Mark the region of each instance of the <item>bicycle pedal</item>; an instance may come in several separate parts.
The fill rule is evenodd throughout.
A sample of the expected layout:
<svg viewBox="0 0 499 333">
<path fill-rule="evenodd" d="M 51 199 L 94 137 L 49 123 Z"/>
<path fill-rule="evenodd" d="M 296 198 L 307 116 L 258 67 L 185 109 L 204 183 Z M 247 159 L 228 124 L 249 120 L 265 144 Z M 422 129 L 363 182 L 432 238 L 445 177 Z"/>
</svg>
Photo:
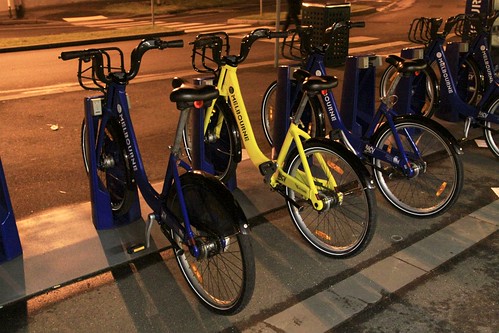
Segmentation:
<svg viewBox="0 0 499 333">
<path fill-rule="evenodd" d="M 267 183 L 268 183 L 272 175 L 276 172 L 277 168 L 276 164 L 270 160 L 259 165 L 259 170 L 262 176 L 264 176 L 264 182 Z"/>
<path fill-rule="evenodd" d="M 138 244 L 134 244 L 128 247 L 127 249 L 127 253 L 130 254 L 134 254 L 142 251 L 146 249 L 146 248 L 145 244 L 140 243 Z"/>
</svg>

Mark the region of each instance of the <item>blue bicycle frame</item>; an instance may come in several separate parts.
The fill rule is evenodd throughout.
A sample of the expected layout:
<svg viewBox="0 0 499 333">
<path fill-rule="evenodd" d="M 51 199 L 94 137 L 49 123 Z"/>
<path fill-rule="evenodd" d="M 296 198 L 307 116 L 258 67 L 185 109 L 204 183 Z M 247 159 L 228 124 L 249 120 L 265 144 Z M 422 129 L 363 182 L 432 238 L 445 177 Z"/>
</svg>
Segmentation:
<svg viewBox="0 0 499 333">
<path fill-rule="evenodd" d="M 393 118 L 396 114 L 382 102 L 374 115 L 364 133 L 356 133 L 347 128 L 343 121 L 332 90 L 328 90 L 322 97 L 326 113 L 334 132 L 339 133 L 345 145 L 361 159 L 365 159 L 366 155 L 373 158 L 387 162 L 398 167 L 403 170 L 407 177 L 413 177 L 414 171 L 410 166 L 408 153 L 402 147 L 402 142 L 397 132 Z M 362 138 L 370 138 L 374 133 L 380 121 L 383 116 L 385 116 L 394 136 L 398 149 L 392 149 L 391 153 L 370 144 L 369 141 Z M 326 68 L 324 62 L 324 55 L 319 51 L 313 51 L 307 58 L 306 64 L 303 68 L 308 72 L 314 75 L 326 75 Z M 416 159 L 420 156 L 417 146 L 412 140 L 410 134 L 406 133 L 413 149 L 412 160 Z M 297 100 L 301 90 L 301 81 L 297 79 L 297 86 L 294 92 L 291 100 L 293 104 Z M 393 154 L 397 154 L 397 157 Z"/>
<path fill-rule="evenodd" d="M 185 223 L 184 230 L 180 230 L 182 226 L 180 223 L 172 221 L 173 214 L 166 214 L 167 218 L 165 221 L 169 228 L 173 229 L 177 234 L 184 234 L 185 239 L 193 246 L 193 256 L 199 256 L 199 249 L 195 246 L 194 236 L 183 196 L 180 179 L 180 176 L 177 164 L 187 171 L 191 170 L 190 165 L 179 158 L 177 152 L 172 151 L 170 154 L 161 193 L 157 192 L 150 183 L 147 176 L 141 156 L 133 126 L 130 116 L 127 96 L 125 91 L 126 85 L 113 82 L 108 86 L 106 103 L 104 105 L 102 118 L 97 135 L 97 147 L 96 151 L 101 151 L 104 140 L 106 124 L 112 118 L 117 119 L 124 133 L 127 153 L 130 157 L 130 161 L 136 183 L 144 199 L 156 215 L 156 220 L 161 220 L 161 214 L 162 210 L 167 209 L 164 202 L 172 184 L 176 186 L 177 193 L 184 223 Z"/>
</svg>

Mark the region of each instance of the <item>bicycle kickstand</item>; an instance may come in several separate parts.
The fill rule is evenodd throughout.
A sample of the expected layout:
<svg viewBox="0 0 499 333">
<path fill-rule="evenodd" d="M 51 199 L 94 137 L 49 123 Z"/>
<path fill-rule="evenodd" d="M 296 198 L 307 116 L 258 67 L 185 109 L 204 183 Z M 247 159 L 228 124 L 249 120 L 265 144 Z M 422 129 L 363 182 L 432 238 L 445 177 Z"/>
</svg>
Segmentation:
<svg viewBox="0 0 499 333">
<path fill-rule="evenodd" d="M 156 217 L 155 214 L 151 213 L 151 215 L 150 213 L 146 222 L 145 235 L 145 243 L 141 243 L 135 244 L 132 245 L 127 248 L 127 253 L 132 254 L 142 251 L 149 248 L 150 246 L 150 242 L 152 226 L 155 221 L 156 221 Z"/>
<path fill-rule="evenodd" d="M 473 119 L 472 117 L 467 117 L 465 121 L 464 128 L 464 137 L 460 140 L 462 141 L 466 140 L 468 138 L 469 130 L 471 126 Z"/>
</svg>

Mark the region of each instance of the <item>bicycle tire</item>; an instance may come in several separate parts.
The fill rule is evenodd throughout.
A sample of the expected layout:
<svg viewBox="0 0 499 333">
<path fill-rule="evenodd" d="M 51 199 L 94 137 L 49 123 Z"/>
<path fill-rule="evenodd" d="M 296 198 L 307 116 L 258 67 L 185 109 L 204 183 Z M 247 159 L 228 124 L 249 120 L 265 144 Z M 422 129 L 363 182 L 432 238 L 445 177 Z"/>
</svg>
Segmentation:
<svg viewBox="0 0 499 333">
<path fill-rule="evenodd" d="M 234 176 L 237 164 L 241 159 L 241 145 L 238 128 L 230 108 L 225 99 L 219 98 L 215 103 L 212 116 L 208 125 L 207 131 L 204 135 L 204 158 L 206 162 L 212 165 L 213 169 L 213 174 L 224 183 L 228 181 Z M 192 162 L 192 138 L 191 121 L 188 121 L 183 131 L 183 141 L 187 156 Z M 223 123 L 219 135 L 215 135 L 214 132 L 219 117 L 223 117 Z"/>
<path fill-rule="evenodd" d="M 238 313 L 248 304 L 253 293 L 255 282 L 255 262 L 249 234 L 241 232 L 226 234 L 209 227 L 223 220 L 231 225 L 235 222 L 240 224 L 247 223 L 240 207 L 229 191 L 222 185 L 214 186 L 212 182 L 205 181 L 206 176 L 189 171 L 180 178 L 184 200 L 198 246 L 203 242 L 212 246 L 207 249 L 210 253 L 198 258 L 194 257 L 186 244 L 176 234 L 175 239 L 182 250 L 176 252 L 176 259 L 180 269 L 189 286 L 200 300 L 204 306 L 217 313 L 226 315 Z M 180 211 L 176 187 L 172 186 L 168 196 L 168 207 L 178 220 L 184 223 Z M 222 245 L 222 238 L 225 242 L 225 246 Z"/>
<path fill-rule="evenodd" d="M 310 99 L 308 104 L 301 119 L 303 124 L 309 124 L 301 129 L 307 128 L 306 132 L 312 137 L 324 137 L 326 130 L 323 109 L 319 100 L 315 97 Z M 262 126 L 266 139 L 270 146 L 273 146 L 273 115 L 276 109 L 277 81 L 273 81 L 269 86 L 265 92 L 262 100 L 261 111 L 261 120 Z M 291 80 L 291 95 L 295 94 L 293 89 L 297 89 L 297 81 L 294 79 Z M 301 99 L 301 92 L 297 98 L 297 100 Z"/>
<path fill-rule="evenodd" d="M 413 79 L 413 84 L 411 104 L 411 110 L 415 113 L 426 117 L 431 118 L 439 106 L 440 100 L 439 85 L 438 80 L 433 69 L 429 67 L 418 73 L 416 78 Z M 390 86 L 394 79 L 399 74 L 393 65 L 389 65 L 382 74 L 380 81 L 380 97 L 384 97 L 387 93 Z M 424 89 L 424 97 L 423 99 L 420 92 L 421 90 L 420 85 L 423 79 L 425 84 Z"/>
<path fill-rule="evenodd" d="M 344 188 L 345 194 L 342 203 L 323 210 L 319 212 L 305 199 L 301 198 L 292 190 L 286 187 L 286 195 L 302 206 L 298 209 L 291 201 L 287 200 L 288 211 L 296 227 L 305 240 L 321 253 L 332 257 L 343 258 L 356 255 L 362 251 L 372 239 L 376 225 L 376 203 L 373 182 L 366 168 L 356 156 L 339 143 L 325 139 L 312 139 L 304 142 L 304 151 L 314 178 L 319 178 L 324 175 L 324 171 L 313 156 L 320 153 L 338 184 L 334 189 L 322 187 L 319 194 L 326 196 L 334 196 L 337 190 Z M 296 176 L 298 170 L 302 169 L 302 162 L 298 152 L 295 148 L 287 157 L 284 168 L 285 172 L 292 176 Z"/>
<path fill-rule="evenodd" d="M 483 130 L 485 139 L 488 147 L 493 154 L 494 154 L 496 158 L 499 158 L 499 136 L 498 132 L 499 128 L 499 124 L 488 121 L 485 121 Z M 497 115 L 499 112 L 499 97 L 497 97 L 490 105 L 487 111 L 488 114 L 492 114 Z"/>
<path fill-rule="evenodd" d="M 415 176 L 410 179 L 404 175 L 403 171 L 392 167 L 390 163 L 373 158 L 373 172 L 376 183 L 382 194 L 392 205 L 405 214 L 415 217 L 433 217 L 441 214 L 448 210 L 457 200 L 463 185 L 463 168 L 461 160 L 456 150 L 452 145 L 449 138 L 439 129 L 440 125 L 426 118 L 415 116 L 407 116 L 394 118 L 395 127 L 401 139 L 405 151 L 409 156 L 412 166 L 419 167 Z M 393 133 L 389 125 L 385 123 L 374 133 L 371 143 L 376 147 L 386 151 L 393 155 L 394 160 L 402 158 L 394 153 L 397 149 Z M 407 133 L 411 135 L 412 142 L 416 143 L 417 148 L 424 159 L 418 161 L 414 151 L 410 146 Z"/>
<path fill-rule="evenodd" d="M 118 217 L 122 216 L 128 212 L 137 195 L 136 185 L 133 179 L 133 170 L 126 151 L 125 139 L 121 127 L 116 120 L 110 119 L 107 123 L 104 130 L 104 141 L 101 152 L 96 152 L 97 170 L 97 175 L 110 197 L 111 209 L 114 216 Z M 85 168 L 88 175 L 90 168 L 88 139 L 86 122 L 83 119 L 81 130 L 81 141 L 82 155 Z"/>
</svg>

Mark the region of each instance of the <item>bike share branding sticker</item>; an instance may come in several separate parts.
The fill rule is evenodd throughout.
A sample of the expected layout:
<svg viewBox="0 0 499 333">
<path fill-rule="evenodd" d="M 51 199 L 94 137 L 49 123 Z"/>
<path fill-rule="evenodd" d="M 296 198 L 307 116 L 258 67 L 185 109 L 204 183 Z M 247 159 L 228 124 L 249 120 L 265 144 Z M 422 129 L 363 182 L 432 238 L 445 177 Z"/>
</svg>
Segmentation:
<svg viewBox="0 0 499 333">
<path fill-rule="evenodd" d="M 473 12 L 480 13 L 482 8 L 482 0 L 472 0 L 471 3 L 471 12 Z"/>
<path fill-rule="evenodd" d="M 483 61 L 486 68 L 489 83 L 491 83 L 495 80 L 494 79 L 492 72 L 491 65 L 488 59 L 489 59 L 486 46 L 485 45 L 481 45 L 480 47 L 480 51 L 482 52 Z"/>
<path fill-rule="evenodd" d="M 127 146 L 128 160 L 131 162 L 133 170 L 136 171 L 138 170 L 135 155 L 133 151 L 132 144 L 129 133 L 128 128 L 123 115 L 123 110 L 121 104 L 117 104 L 117 109 L 119 116 L 119 122 L 122 128 L 125 140 L 126 148 Z"/>
<path fill-rule="evenodd" d="M 437 52 L 436 56 L 441 72 L 443 78 L 449 94 L 455 93 L 452 87 L 452 84 L 449 77 L 448 69 L 447 69 L 445 61 L 442 59 L 443 55 L 441 52 Z"/>
<path fill-rule="evenodd" d="M 375 147 L 372 146 L 368 144 L 366 144 L 364 148 L 364 153 L 371 155 L 375 152 Z"/>
<path fill-rule="evenodd" d="M 337 122 L 337 118 L 335 114 L 335 111 L 332 104 L 332 100 L 329 94 L 325 94 L 323 97 L 325 103 L 327 108 L 328 113 L 330 117 L 331 121 L 335 122 L 336 120 Z"/>
<path fill-rule="evenodd" d="M 237 97 L 236 97 L 234 88 L 232 87 L 233 86 L 229 87 L 229 98 L 236 115 L 237 121 L 240 129 L 243 136 L 244 141 L 249 141 L 249 137 L 247 133 L 247 130 L 245 126 L 243 118 L 241 114 L 240 106 L 238 104 Z"/>
</svg>

